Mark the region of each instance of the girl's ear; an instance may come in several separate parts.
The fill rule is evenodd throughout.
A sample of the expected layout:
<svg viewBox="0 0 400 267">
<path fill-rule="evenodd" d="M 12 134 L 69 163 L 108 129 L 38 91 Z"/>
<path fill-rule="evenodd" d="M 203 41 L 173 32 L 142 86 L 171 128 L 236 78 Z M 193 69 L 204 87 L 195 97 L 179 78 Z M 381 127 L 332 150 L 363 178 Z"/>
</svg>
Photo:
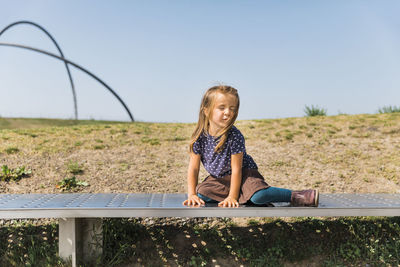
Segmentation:
<svg viewBox="0 0 400 267">
<path fill-rule="evenodd" d="M 204 116 L 207 117 L 208 117 L 208 109 L 206 108 L 204 108 L 203 111 Z"/>
</svg>

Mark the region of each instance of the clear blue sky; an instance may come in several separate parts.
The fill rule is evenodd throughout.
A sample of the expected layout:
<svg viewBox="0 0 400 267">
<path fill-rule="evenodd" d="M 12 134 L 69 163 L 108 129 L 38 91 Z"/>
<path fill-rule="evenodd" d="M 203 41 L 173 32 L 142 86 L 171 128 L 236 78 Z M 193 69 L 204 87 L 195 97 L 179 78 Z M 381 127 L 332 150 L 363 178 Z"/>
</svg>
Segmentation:
<svg viewBox="0 0 400 267">
<path fill-rule="evenodd" d="M 63 0 L 57 1 L 1 0 L 0 17 L 0 30 L 17 20 L 29 20 L 40 24 L 52 34 L 60 45 L 66 57 L 97 75 L 113 88 L 127 104 L 136 120 L 155 122 L 196 122 L 202 93 L 209 87 L 222 82 L 238 88 L 241 98 L 241 107 L 238 119 L 303 117 L 305 105 L 316 105 L 328 109 L 328 115 L 370 113 L 375 113 L 380 107 L 400 104 L 400 1 L 350 1 L 230 1 L 226 0 L 182 1 L 93 1 Z M 74 118 L 72 93 L 64 66 L 61 61 L 25 50 L 0 46 L 0 117 L 31 117 Z M 118 101 L 103 87 L 87 75 L 71 66 L 77 92 L 79 118 L 118 120 L 129 120 L 128 115 Z M 18 25 L 0 36 L 0 42 L 24 44 L 57 53 L 56 49 L 44 33 L 29 25 Z"/>
</svg>

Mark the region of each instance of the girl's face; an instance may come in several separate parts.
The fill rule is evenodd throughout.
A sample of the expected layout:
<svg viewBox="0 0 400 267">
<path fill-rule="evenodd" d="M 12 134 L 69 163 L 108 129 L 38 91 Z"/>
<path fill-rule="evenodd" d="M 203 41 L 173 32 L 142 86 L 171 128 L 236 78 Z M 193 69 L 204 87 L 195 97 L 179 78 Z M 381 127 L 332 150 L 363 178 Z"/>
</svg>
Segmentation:
<svg viewBox="0 0 400 267">
<path fill-rule="evenodd" d="M 214 104 L 212 108 L 209 120 L 210 124 L 209 133 L 211 135 L 215 135 L 230 123 L 232 118 L 234 117 L 237 111 L 237 107 L 238 103 L 237 99 L 234 95 L 228 94 L 216 93 Z"/>
</svg>

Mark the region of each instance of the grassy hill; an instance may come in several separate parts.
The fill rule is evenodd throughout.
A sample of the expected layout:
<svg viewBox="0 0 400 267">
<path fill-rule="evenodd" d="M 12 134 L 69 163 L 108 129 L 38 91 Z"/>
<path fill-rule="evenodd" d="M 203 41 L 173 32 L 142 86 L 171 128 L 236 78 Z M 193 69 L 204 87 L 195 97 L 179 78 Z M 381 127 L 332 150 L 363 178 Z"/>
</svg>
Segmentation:
<svg viewBox="0 0 400 267">
<path fill-rule="evenodd" d="M 129 264 L 129 256 L 134 255 L 136 264 L 143 265 L 200 265 L 205 262 L 223 265 L 264 265 L 268 263 L 291 265 L 308 264 L 345 265 L 368 263 L 375 265 L 400 263 L 399 221 L 395 218 L 321 219 L 308 218 L 286 219 L 184 219 L 130 220 L 107 220 L 105 224 L 113 236 L 126 235 L 117 240 L 109 238 L 107 251 L 114 254 L 105 255 L 108 264 L 122 262 Z M 87 121 L 37 119 L 14 119 L 0 118 L 0 164 L 14 170 L 23 166 L 32 171 L 30 175 L 17 181 L 0 182 L 0 193 L 55 193 L 60 191 L 60 183 L 64 179 L 61 189 L 78 192 L 186 192 L 186 175 L 188 159 L 188 142 L 195 124 L 173 123 L 126 123 Z M 317 188 L 323 193 L 384 192 L 399 193 L 400 145 L 400 114 L 387 114 L 341 115 L 333 116 L 238 121 L 236 125 L 246 137 L 247 152 L 255 159 L 261 173 L 270 185 L 292 189 Z M 55 233 L 54 222 L 35 222 L 34 230 Z M 7 235 L 12 231 L 28 231 L 26 227 L 8 222 L 1 222 L 7 227 L 0 232 Z M 2 244 L 0 253 L 17 262 L 13 250 Z M 86 182 L 89 186 L 64 186 L 74 176 L 76 180 Z M 39 260 L 53 250 L 45 249 L 43 253 L 40 246 L 37 251 Z M 138 234 L 124 235 L 133 228 Z M 122 254 L 121 258 L 112 261 L 116 253 Z M 206 174 L 202 168 L 200 178 L 204 178 Z"/>
<path fill-rule="evenodd" d="M 0 118 L 0 130 L 7 129 L 23 129 L 42 128 L 47 127 L 68 126 L 85 125 L 106 124 L 119 124 L 124 122 L 109 121 L 87 120 L 78 120 L 58 119 L 36 118 Z"/>
</svg>

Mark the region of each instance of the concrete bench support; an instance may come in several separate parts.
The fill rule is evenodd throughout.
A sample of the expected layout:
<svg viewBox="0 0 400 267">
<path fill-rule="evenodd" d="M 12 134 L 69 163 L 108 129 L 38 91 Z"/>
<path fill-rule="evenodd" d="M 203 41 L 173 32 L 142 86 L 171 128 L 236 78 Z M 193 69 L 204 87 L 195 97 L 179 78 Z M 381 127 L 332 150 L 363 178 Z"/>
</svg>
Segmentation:
<svg viewBox="0 0 400 267">
<path fill-rule="evenodd" d="M 103 235 L 102 234 L 102 219 L 96 218 L 59 218 L 59 256 L 66 260 L 71 260 L 72 266 L 75 267 L 78 263 L 90 262 L 100 256 L 102 252 Z"/>
</svg>

